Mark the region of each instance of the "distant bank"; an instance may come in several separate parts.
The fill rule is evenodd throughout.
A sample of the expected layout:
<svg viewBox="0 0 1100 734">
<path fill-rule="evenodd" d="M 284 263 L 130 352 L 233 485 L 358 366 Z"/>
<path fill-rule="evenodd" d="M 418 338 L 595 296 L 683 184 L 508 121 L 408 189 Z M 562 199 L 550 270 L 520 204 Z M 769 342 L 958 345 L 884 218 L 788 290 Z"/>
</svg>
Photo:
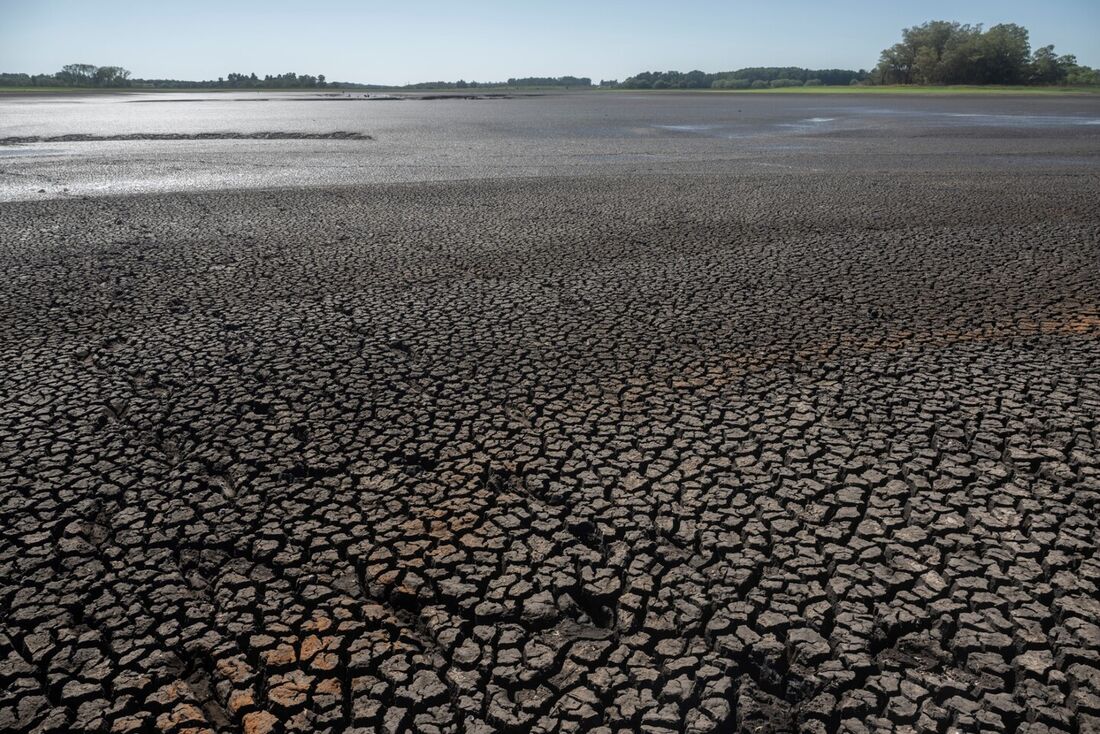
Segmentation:
<svg viewBox="0 0 1100 734">
<path fill-rule="evenodd" d="M 645 71 L 620 80 L 602 80 L 594 84 L 592 78 L 571 76 L 510 78 L 503 82 L 435 81 L 397 86 L 330 81 L 323 75 L 288 73 L 260 77 L 256 74 L 231 73 L 215 80 L 135 79 L 124 67 L 70 64 L 53 74 L 0 73 L 0 91 L 30 91 L 120 89 L 149 91 L 164 90 L 369 91 L 408 91 L 545 90 L 564 91 L 593 89 L 763 91 L 796 90 L 806 92 L 872 88 L 927 93 L 930 88 L 943 92 L 1042 89 L 1077 91 L 1100 86 L 1100 71 L 1078 63 L 1074 54 L 1057 54 L 1052 44 L 1032 50 L 1027 28 L 1006 22 L 989 27 L 945 21 L 932 21 L 902 30 L 902 40 L 883 51 L 874 69 L 815 69 L 799 67 L 748 67 L 728 72 L 681 71 Z"/>
<path fill-rule="evenodd" d="M 569 89 L 538 87 L 506 87 L 481 90 L 456 91 L 452 88 L 421 87 L 415 95 L 407 89 L 378 87 L 370 90 L 347 90 L 337 96 L 328 91 L 316 91 L 316 97 L 340 96 L 355 99 L 422 99 L 425 94 L 441 97 L 482 98 L 519 95 L 548 94 L 626 94 L 671 95 L 691 94 L 718 95 L 920 95 L 928 96 L 975 95 L 1016 95 L 1039 96 L 1100 95 L 1100 85 L 1055 86 L 1003 85 L 890 85 L 858 86 L 826 86 L 731 89 L 632 89 L 620 87 L 594 87 Z M 22 87 L 0 86 L 0 96 L 34 95 L 63 96 L 74 94 L 208 93 L 252 92 L 273 94 L 312 92 L 299 88 L 242 88 L 238 87 L 186 88 L 139 87 L 135 88 L 41 87 Z"/>
</svg>

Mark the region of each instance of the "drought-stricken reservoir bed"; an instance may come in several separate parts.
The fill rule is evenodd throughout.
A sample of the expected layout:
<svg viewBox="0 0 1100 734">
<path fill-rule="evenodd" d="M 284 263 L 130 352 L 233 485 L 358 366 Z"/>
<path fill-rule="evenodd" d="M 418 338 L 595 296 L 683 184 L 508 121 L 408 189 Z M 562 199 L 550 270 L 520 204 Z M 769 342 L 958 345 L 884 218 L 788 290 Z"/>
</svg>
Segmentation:
<svg viewBox="0 0 1100 734">
<path fill-rule="evenodd" d="M 1100 718 L 1100 551 L 1100 222 L 1097 175 L 788 174 L 629 178 L 581 177 L 6 203 L 0 211 L 3 271 L 0 321 L 0 729 L 24 731 L 567 731 L 802 731 L 937 730 L 1096 731 Z"/>
<path fill-rule="evenodd" d="M 516 98 L 331 102 L 297 94 L 144 94 L 49 98 L 0 97 L 0 201 L 197 190 L 320 186 L 544 176 L 763 173 L 771 171 L 839 172 L 1028 170 L 1078 174 L 1100 168 L 1100 95 L 1052 97 L 945 97 L 610 93 L 542 95 Z"/>
</svg>

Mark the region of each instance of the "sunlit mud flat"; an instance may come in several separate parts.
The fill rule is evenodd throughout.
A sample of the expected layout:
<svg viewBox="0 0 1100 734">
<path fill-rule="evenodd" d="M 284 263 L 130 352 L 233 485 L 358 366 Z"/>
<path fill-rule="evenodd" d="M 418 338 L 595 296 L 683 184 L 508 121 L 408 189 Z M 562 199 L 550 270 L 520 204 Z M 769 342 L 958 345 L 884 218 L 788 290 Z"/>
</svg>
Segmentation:
<svg viewBox="0 0 1100 734">
<path fill-rule="evenodd" d="M 0 146 L 0 400 L 0 732 L 789 732 L 946 731 L 1089 732 L 1100 729 L 1100 191 L 1092 99 L 946 99 L 849 101 L 796 97 L 595 95 L 477 100 L 130 100 L 3 101 L 1 137 L 45 139 Z M 1065 124 L 991 124 L 958 115 L 1058 118 Z"/>
<path fill-rule="evenodd" d="M 899 165 L 920 170 L 998 170 L 1007 151 L 1037 170 L 1053 155 L 1075 169 L 1095 170 L 1100 149 L 1100 100 L 1090 97 L 902 97 L 687 94 L 656 95 L 631 93 L 381 99 L 362 94 L 313 95 L 240 93 L 97 95 L 74 97 L 0 97 L 0 200 L 171 191 L 601 174 L 723 173 L 765 169 L 869 171 Z"/>
</svg>

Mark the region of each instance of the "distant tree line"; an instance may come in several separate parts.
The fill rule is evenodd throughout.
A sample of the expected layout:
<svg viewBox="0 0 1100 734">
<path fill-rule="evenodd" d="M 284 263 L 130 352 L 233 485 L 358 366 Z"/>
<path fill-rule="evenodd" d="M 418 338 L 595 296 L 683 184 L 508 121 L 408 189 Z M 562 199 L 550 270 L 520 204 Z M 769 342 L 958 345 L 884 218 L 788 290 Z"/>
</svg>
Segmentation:
<svg viewBox="0 0 1100 734">
<path fill-rule="evenodd" d="M 754 89 L 799 86 L 874 84 L 1100 85 L 1100 71 L 1078 64 L 1074 55 L 1057 55 L 1052 44 L 1031 50 L 1027 28 L 1014 24 L 1000 24 L 983 31 L 983 26 L 931 20 L 923 25 L 903 29 L 901 42 L 883 51 L 878 64 L 872 71 L 835 69 L 806 69 L 798 67 L 755 67 L 720 73 L 666 71 L 642 72 L 621 81 L 603 80 L 599 86 L 632 89 Z"/>
<path fill-rule="evenodd" d="M 593 86 L 591 77 L 560 76 L 562 77 L 535 77 L 509 78 L 504 84 L 504 86 L 518 87 L 589 87 Z"/>
<path fill-rule="evenodd" d="M 38 74 L 0 73 L 0 86 L 25 87 L 75 87 L 197 89 L 241 88 L 245 89 L 274 88 L 282 89 L 296 88 L 365 89 L 375 90 L 399 88 L 410 89 L 465 89 L 519 87 L 582 88 L 592 87 L 592 78 L 571 76 L 510 78 L 501 82 L 484 82 L 460 80 L 456 82 L 436 81 L 393 87 L 383 85 L 328 81 L 323 74 L 316 75 L 289 73 L 260 77 L 256 74 L 232 73 L 214 80 L 141 79 L 132 77 L 128 70 L 114 66 L 99 67 L 89 64 L 69 64 L 54 74 Z"/>
<path fill-rule="evenodd" d="M 337 82 L 328 82 L 324 74 L 314 75 L 304 74 L 300 75 L 293 72 L 288 72 L 283 74 L 260 77 L 255 74 L 231 73 L 215 80 L 193 81 L 166 79 L 151 79 L 135 80 L 134 86 L 164 88 L 275 88 L 279 89 L 290 88 L 341 88 L 357 86 L 352 84 Z"/>
<path fill-rule="evenodd" d="M 879 84 L 980 84 L 1021 85 L 1100 84 L 1100 73 L 1087 67 L 1079 65 L 1073 55 L 1056 55 L 1053 44 L 1031 51 L 1028 29 L 1016 24 L 997 24 L 984 31 L 982 25 L 968 25 L 945 21 L 933 21 L 902 30 L 902 41 L 882 51 L 879 63 L 872 75 L 873 82 Z"/>
<path fill-rule="evenodd" d="M 534 77 L 510 78 L 506 81 L 494 82 L 484 82 L 460 80 L 456 82 L 438 81 L 409 84 L 399 88 L 408 89 L 484 89 L 514 87 L 580 88 L 587 88 L 592 86 L 592 79 L 587 77 L 561 76 L 563 77 Z"/>
<path fill-rule="evenodd" d="M 214 80 L 197 81 L 169 79 L 147 79 L 131 78 L 131 71 L 115 66 L 97 66 L 90 64 L 68 64 L 55 74 L 40 74 L 0 73 L 0 86 L 27 87 L 151 88 L 188 89 L 217 88 L 363 88 L 367 86 L 341 82 L 329 82 L 324 75 L 297 74 L 293 72 L 259 77 L 255 74 L 232 73 Z"/>
<path fill-rule="evenodd" d="M 830 85 L 849 85 L 867 80 L 870 74 L 864 70 L 857 71 L 840 69 L 809 69 L 798 67 L 751 67 L 732 71 L 711 73 L 695 70 L 687 72 L 671 71 L 646 71 L 619 82 L 602 80 L 601 87 L 615 86 L 628 89 L 730 89 Z"/>
<path fill-rule="evenodd" d="M 753 89 L 804 86 L 829 86 L 911 84 L 1100 85 L 1100 71 L 1078 64 L 1074 55 L 1058 55 L 1051 44 L 1032 51 L 1027 28 L 1014 24 L 999 24 L 988 28 L 945 21 L 932 21 L 902 30 L 902 40 L 883 51 L 874 70 L 810 69 L 799 67 L 752 67 L 717 73 L 699 71 L 648 71 L 620 80 L 600 80 L 601 88 L 649 89 Z M 135 79 L 122 67 L 71 63 L 55 74 L 0 74 L 0 86 L 118 87 L 200 89 L 228 88 L 431 89 L 486 89 L 510 87 L 587 88 L 593 86 L 592 78 L 571 76 L 510 78 L 500 82 L 458 81 L 432 81 L 398 87 L 327 81 L 325 75 L 287 73 L 260 78 L 255 74 L 232 73 L 214 80 Z"/>
<path fill-rule="evenodd" d="M 89 64 L 67 64 L 56 74 L 40 74 L 34 75 L 14 73 L 0 73 L 0 86 L 37 86 L 120 87 L 131 86 L 130 71 L 116 66 L 97 66 Z"/>
</svg>

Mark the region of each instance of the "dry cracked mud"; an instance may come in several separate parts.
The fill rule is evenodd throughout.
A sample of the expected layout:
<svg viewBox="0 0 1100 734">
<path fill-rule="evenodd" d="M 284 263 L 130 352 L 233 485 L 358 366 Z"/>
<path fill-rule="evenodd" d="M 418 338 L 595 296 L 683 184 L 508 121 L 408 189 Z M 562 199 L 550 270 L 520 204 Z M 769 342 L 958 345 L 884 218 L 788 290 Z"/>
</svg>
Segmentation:
<svg viewBox="0 0 1100 734">
<path fill-rule="evenodd" d="M 1086 732 L 1100 731 L 1100 208 L 1100 178 L 1091 174 L 820 175 L 554 179 L 23 202 L 0 207 L 0 697 L 0 730 L 35 732 L 783 732 L 951 731 Z"/>
</svg>

